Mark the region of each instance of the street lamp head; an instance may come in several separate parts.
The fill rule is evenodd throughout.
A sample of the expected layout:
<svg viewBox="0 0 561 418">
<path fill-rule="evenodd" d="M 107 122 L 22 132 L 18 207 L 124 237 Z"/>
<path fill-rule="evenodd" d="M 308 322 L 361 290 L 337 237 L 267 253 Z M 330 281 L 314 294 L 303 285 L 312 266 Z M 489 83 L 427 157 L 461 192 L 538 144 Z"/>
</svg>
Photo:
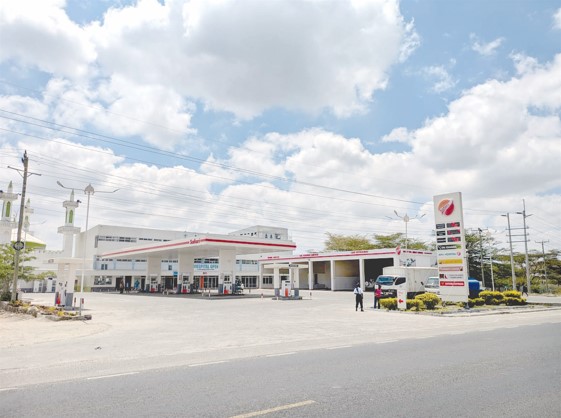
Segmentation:
<svg viewBox="0 0 561 418">
<path fill-rule="evenodd" d="M 87 194 L 94 194 L 94 189 L 92 185 L 90 184 L 88 184 L 84 190 L 84 193 Z"/>
</svg>

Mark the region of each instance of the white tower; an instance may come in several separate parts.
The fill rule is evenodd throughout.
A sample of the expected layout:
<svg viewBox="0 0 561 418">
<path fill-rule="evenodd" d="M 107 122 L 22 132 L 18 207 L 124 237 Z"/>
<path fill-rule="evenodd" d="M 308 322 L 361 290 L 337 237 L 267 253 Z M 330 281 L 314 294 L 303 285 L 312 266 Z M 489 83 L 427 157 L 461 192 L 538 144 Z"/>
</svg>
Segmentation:
<svg viewBox="0 0 561 418">
<path fill-rule="evenodd" d="M 10 181 L 7 192 L 0 191 L 0 198 L 2 201 L 2 216 L 0 220 L 0 244 L 6 244 L 11 242 L 12 230 L 17 227 L 17 222 L 15 218 L 13 207 L 13 202 L 18 199 L 18 194 L 13 192 L 13 185 L 11 181 Z"/>
<path fill-rule="evenodd" d="M 30 215 L 34 214 L 34 210 L 35 209 L 31 208 L 30 199 L 28 198 L 26 203 L 24 207 L 24 213 L 23 230 L 24 230 L 26 234 L 32 232 L 29 230 L 30 226 Z"/>
<path fill-rule="evenodd" d="M 63 233 L 63 257 L 72 257 L 73 253 L 74 235 L 80 232 L 80 228 L 74 226 L 74 220 L 75 210 L 79 205 L 80 201 L 74 200 L 74 191 L 73 189 L 70 195 L 70 199 L 63 202 L 63 206 L 66 210 L 65 221 L 65 225 L 58 228 L 58 233 Z"/>
</svg>

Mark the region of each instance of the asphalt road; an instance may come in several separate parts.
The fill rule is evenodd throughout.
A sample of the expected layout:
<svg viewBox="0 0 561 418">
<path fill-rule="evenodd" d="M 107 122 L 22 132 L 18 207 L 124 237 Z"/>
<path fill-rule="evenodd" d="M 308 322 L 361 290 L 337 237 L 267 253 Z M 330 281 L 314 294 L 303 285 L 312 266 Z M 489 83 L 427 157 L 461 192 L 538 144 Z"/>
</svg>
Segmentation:
<svg viewBox="0 0 561 418">
<path fill-rule="evenodd" d="M 483 331 L 372 343 L 355 343 L 351 340 L 342 346 L 289 352 L 148 370 L 131 371 L 123 374 L 105 375 L 53 383 L 34 384 L 0 391 L 1 417 L 239 417 L 263 416 L 272 417 L 412 417 L 561 417 L 561 322 L 535 325 L 522 325 Z"/>
</svg>

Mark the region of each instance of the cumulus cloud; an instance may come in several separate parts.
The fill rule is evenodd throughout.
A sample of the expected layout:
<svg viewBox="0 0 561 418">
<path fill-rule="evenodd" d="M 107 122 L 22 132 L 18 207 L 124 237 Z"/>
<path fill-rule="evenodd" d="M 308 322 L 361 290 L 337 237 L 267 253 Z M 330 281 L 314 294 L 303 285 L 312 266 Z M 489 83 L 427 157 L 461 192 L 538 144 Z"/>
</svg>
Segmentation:
<svg viewBox="0 0 561 418">
<path fill-rule="evenodd" d="M 500 37 L 493 40 L 489 42 L 484 42 L 480 41 L 476 35 L 472 34 L 471 33 L 470 38 L 472 42 L 472 49 L 478 53 L 484 56 L 490 56 L 496 53 L 496 51 L 501 45 L 504 41 L 504 38 Z"/>
<path fill-rule="evenodd" d="M 561 105 L 561 54 L 551 63 L 537 68 L 507 82 L 489 81 L 466 91 L 461 97 L 450 104 L 447 114 L 428 121 L 424 126 L 413 133 L 414 138 L 411 142 L 415 156 L 426 164 L 430 164 L 440 174 L 449 173 L 449 177 L 463 185 L 463 189 L 478 194 L 483 192 L 489 194 L 512 192 L 533 193 L 559 186 L 559 178 L 556 174 L 560 135 L 559 112 Z M 534 109 L 540 110 L 534 115 Z"/>
<path fill-rule="evenodd" d="M 138 135 L 148 143 L 170 150 L 180 145 L 187 135 L 196 133 L 191 127 L 191 120 L 196 110 L 194 103 L 200 103 L 204 110 L 232 112 L 238 119 L 249 119 L 271 108 L 283 108 L 315 114 L 327 109 L 340 118 L 363 111 L 377 90 L 386 88 L 391 67 L 409 56 L 420 43 L 413 22 L 405 22 L 396 0 L 329 2 L 306 0 L 295 2 L 250 2 L 191 0 L 160 2 L 156 0 L 142 0 L 132 5 L 108 9 L 100 21 L 78 24 L 68 18 L 63 0 L 46 0 L 38 3 L 27 0 L 8 0 L 0 3 L 0 37 L 7 41 L 0 44 L 0 61 L 44 73 L 50 80 L 45 89 L 45 99 L 57 121 L 79 127 L 86 122 L 113 135 Z M 119 123 L 113 123 L 109 114 L 122 116 Z M 165 133 L 158 125 L 169 127 Z"/>
<path fill-rule="evenodd" d="M 232 112 L 241 118 L 250 118 L 274 106 L 314 112 L 327 108 L 339 115 L 347 115 L 362 110 L 364 104 L 370 100 L 374 92 L 385 87 L 391 66 L 408 55 L 418 43 L 412 24 L 404 22 L 397 3 L 391 0 L 372 2 L 318 2 L 314 1 L 282 2 L 191 1 L 160 4 L 154 0 L 145 0 L 136 5 L 109 11 L 102 23 L 88 28 L 97 47 L 101 71 L 111 74 L 120 74 L 141 84 L 166 83 L 187 96 L 197 98 L 209 109 Z"/>
<path fill-rule="evenodd" d="M 393 129 L 389 134 L 383 136 L 381 139 L 382 142 L 397 142 L 408 143 L 413 137 L 409 131 L 403 127 Z"/>
<path fill-rule="evenodd" d="M 11 59 L 15 59 L 23 66 L 33 66 L 45 72 L 72 78 L 86 78 L 90 72 L 90 66 L 96 59 L 95 47 L 81 27 L 69 19 L 63 8 L 65 4 L 65 0 L 46 0 L 38 2 L 31 0 L 5 0 L 0 3 L 0 37 L 2 41 L 0 45 L 0 61 Z"/>
</svg>

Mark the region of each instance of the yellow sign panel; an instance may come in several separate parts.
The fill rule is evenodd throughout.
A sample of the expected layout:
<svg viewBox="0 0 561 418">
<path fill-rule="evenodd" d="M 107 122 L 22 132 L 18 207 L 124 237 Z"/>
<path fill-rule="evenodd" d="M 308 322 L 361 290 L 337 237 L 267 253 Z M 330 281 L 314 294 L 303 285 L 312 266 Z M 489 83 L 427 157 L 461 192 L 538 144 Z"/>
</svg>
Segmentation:
<svg viewBox="0 0 561 418">
<path fill-rule="evenodd" d="M 462 264 L 463 262 L 463 260 L 461 259 L 442 259 L 437 262 L 440 264 Z"/>
</svg>

